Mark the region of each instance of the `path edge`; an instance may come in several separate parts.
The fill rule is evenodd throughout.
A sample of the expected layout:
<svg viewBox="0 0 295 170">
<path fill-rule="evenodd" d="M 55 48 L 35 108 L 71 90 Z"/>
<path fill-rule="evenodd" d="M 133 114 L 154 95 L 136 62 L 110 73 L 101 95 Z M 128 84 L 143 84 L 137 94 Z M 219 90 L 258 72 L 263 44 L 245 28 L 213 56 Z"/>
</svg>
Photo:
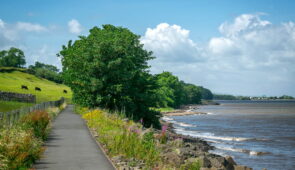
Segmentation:
<svg viewBox="0 0 295 170">
<path fill-rule="evenodd" d="M 88 126 L 86 120 L 83 119 L 81 115 L 80 116 L 88 130 L 92 138 L 101 150 L 102 151 L 104 155 L 108 160 L 115 170 L 118 170 L 116 166 L 114 164 L 110 158 L 106 153 L 104 149 L 100 143 L 100 142 L 96 140 L 96 138 L 93 133 L 92 131 Z"/>
</svg>

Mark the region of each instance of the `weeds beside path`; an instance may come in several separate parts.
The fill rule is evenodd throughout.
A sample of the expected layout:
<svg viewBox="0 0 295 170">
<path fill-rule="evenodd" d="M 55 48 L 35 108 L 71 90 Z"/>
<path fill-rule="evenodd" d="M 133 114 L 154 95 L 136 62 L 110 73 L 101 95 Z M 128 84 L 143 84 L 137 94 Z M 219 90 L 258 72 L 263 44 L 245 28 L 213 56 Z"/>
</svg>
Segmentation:
<svg viewBox="0 0 295 170">
<path fill-rule="evenodd" d="M 84 122 L 78 114 L 73 113 L 73 106 L 69 105 L 56 119 L 53 123 L 53 127 L 51 132 L 46 143 L 47 148 L 44 154 L 42 159 L 35 164 L 34 168 L 39 169 L 55 169 L 69 169 L 73 170 L 77 169 L 90 170 L 103 170 L 114 169 L 112 165 L 108 160 L 103 153 L 99 148 L 94 140 L 91 136 Z"/>
</svg>

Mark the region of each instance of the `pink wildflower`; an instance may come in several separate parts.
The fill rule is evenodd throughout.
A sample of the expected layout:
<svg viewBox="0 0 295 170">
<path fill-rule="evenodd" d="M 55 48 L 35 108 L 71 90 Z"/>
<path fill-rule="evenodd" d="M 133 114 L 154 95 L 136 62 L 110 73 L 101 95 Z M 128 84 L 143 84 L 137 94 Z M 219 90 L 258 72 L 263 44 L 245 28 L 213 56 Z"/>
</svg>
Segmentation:
<svg viewBox="0 0 295 170">
<path fill-rule="evenodd" d="M 162 128 L 162 134 L 166 134 L 165 133 L 168 128 L 168 126 L 167 125 L 163 125 Z"/>
</svg>

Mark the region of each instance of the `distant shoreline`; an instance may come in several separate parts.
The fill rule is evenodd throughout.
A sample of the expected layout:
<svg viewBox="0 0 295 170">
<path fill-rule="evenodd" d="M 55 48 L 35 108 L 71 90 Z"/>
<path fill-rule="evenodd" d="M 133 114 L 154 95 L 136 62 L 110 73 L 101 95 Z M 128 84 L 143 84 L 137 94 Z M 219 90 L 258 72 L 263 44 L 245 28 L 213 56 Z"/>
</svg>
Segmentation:
<svg viewBox="0 0 295 170">
<path fill-rule="evenodd" d="M 195 104 L 182 106 L 182 109 L 176 109 L 172 111 L 160 112 L 165 116 L 183 116 L 190 115 L 209 114 L 205 112 L 195 111 L 197 110 L 199 106 L 208 105 L 219 105 L 221 104 L 215 101 L 202 101 L 202 103 L 200 104 Z"/>
</svg>

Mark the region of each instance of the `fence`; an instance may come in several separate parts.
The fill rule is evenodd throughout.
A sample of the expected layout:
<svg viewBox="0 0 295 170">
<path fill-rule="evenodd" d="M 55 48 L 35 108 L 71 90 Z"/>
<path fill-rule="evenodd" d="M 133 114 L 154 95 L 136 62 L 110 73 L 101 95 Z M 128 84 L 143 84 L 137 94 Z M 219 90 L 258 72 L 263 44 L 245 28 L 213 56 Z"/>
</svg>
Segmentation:
<svg viewBox="0 0 295 170">
<path fill-rule="evenodd" d="M 11 101 L 25 102 L 34 103 L 36 102 L 36 96 L 31 94 L 23 94 L 19 93 L 9 92 L 0 91 L 0 100 Z"/>
<path fill-rule="evenodd" d="M 19 120 L 20 117 L 25 114 L 32 112 L 36 110 L 44 110 L 50 107 L 57 107 L 64 103 L 66 99 L 62 98 L 60 100 L 54 101 L 45 102 L 38 104 L 35 105 L 30 107 L 23 108 L 16 110 L 15 110 L 8 112 L 0 112 L 0 127 L 5 124 L 10 126 L 11 125 L 12 125 Z"/>
</svg>

